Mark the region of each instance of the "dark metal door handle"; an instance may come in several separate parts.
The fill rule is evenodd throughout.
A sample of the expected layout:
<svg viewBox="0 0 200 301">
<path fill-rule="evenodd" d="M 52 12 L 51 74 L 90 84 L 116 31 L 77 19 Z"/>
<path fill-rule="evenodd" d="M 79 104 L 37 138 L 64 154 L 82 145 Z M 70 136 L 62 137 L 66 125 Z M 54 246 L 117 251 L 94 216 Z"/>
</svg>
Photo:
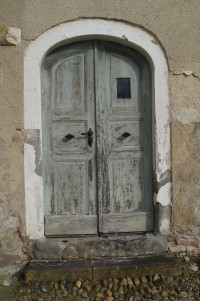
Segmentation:
<svg viewBox="0 0 200 301">
<path fill-rule="evenodd" d="M 80 134 L 83 135 L 87 136 L 88 140 L 88 146 L 91 147 L 93 142 L 93 136 L 92 138 L 93 132 L 91 128 L 87 131 L 89 132 L 83 133 Z"/>
</svg>

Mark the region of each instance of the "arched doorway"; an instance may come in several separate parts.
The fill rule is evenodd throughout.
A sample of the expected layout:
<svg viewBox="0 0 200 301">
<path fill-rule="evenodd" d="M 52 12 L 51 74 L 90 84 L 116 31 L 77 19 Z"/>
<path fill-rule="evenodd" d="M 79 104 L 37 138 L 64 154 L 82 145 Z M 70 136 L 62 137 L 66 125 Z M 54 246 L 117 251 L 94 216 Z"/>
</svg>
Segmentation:
<svg viewBox="0 0 200 301">
<path fill-rule="evenodd" d="M 45 210 L 45 236 L 57 236 L 146 232 L 154 230 L 153 189 L 152 131 L 152 112 L 150 68 L 145 58 L 135 50 L 115 43 L 99 40 L 78 42 L 61 47 L 53 51 L 44 59 L 41 70 L 43 136 L 43 179 Z"/>
<path fill-rule="evenodd" d="M 48 53 L 62 45 L 66 45 L 74 42 L 93 39 L 108 40 L 128 47 L 136 50 L 146 58 L 151 68 L 151 82 L 152 92 L 151 96 L 152 100 L 153 108 L 152 124 L 154 129 L 152 146 L 153 150 L 154 177 L 157 187 L 154 192 L 154 202 L 156 214 L 158 218 L 156 224 L 158 232 L 165 235 L 169 233 L 170 229 L 170 214 L 169 208 L 171 204 L 171 184 L 169 175 L 170 165 L 170 137 L 169 114 L 168 77 L 168 69 L 164 52 L 156 38 L 151 34 L 137 27 L 121 22 L 97 19 L 84 19 L 70 22 L 56 26 L 48 30 L 28 45 L 25 55 L 24 64 L 24 87 L 25 113 L 25 125 L 26 139 L 24 157 L 25 163 L 25 191 L 26 213 L 26 230 L 27 236 L 31 239 L 44 238 L 44 217 L 43 176 L 41 172 L 41 166 L 43 158 L 41 157 L 42 145 L 42 128 L 41 105 L 41 66 L 42 62 Z"/>
</svg>

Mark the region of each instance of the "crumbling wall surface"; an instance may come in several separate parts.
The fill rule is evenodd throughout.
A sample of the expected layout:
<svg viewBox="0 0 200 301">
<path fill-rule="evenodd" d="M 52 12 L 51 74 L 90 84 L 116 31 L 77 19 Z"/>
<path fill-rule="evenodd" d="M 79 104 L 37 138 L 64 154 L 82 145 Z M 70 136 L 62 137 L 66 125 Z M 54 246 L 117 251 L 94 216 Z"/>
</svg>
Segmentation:
<svg viewBox="0 0 200 301">
<path fill-rule="evenodd" d="M 22 44 L 15 46 L 0 46 L 0 143 L 0 257 L 3 262 L 12 261 L 27 260 L 30 249 L 25 234 L 25 212 L 23 146 L 24 142 L 24 125 L 23 64 L 26 47 L 36 38 L 50 28 L 59 24 L 82 18 L 100 18 L 125 22 L 138 26 L 150 32 L 161 44 L 165 52 L 169 67 L 170 109 L 171 113 L 172 178 L 173 189 L 172 198 L 172 234 L 175 233 L 175 243 L 173 235 L 170 243 L 171 250 L 190 250 L 194 247 L 198 248 L 200 233 L 200 174 L 199 170 L 200 152 L 200 62 L 199 58 L 200 40 L 199 30 L 200 26 L 200 4 L 199 0 L 188 1 L 150 0 L 141 1 L 131 0 L 78 0 L 74 1 L 68 0 L 1 0 L 0 7 L 0 26 L 16 27 L 22 29 Z"/>
<path fill-rule="evenodd" d="M 176 244 L 172 243 L 170 250 L 191 251 L 198 249 L 200 238 L 200 172 L 199 168 L 200 164 L 200 75 L 192 70 L 184 70 L 179 73 L 171 73 L 170 78 L 171 119 L 171 133 L 172 155 L 173 196 L 173 215 L 172 219 L 173 231 L 175 238 Z"/>
<path fill-rule="evenodd" d="M 0 46 L 0 130 L 0 260 L 3 260 L 7 262 L 24 259 L 24 254 L 22 250 L 23 239 L 21 233 L 22 229 L 24 228 L 25 218 L 24 191 L 23 152 L 24 133 L 23 128 L 23 52 L 20 46 Z"/>
</svg>

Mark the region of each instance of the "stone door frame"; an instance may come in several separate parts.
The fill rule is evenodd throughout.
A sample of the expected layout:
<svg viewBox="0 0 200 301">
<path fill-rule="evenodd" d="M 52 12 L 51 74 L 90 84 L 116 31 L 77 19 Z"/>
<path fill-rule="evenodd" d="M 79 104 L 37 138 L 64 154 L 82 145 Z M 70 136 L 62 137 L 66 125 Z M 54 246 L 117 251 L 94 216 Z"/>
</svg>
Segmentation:
<svg viewBox="0 0 200 301">
<path fill-rule="evenodd" d="M 48 30 L 30 43 L 26 50 L 24 62 L 24 102 L 25 126 L 26 139 L 24 149 L 25 181 L 26 223 L 26 234 L 31 239 L 39 239 L 44 238 L 44 219 L 43 196 L 42 161 L 42 143 L 41 96 L 40 69 L 41 64 L 46 55 L 51 51 L 57 47 L 78 41 L 94 39 L 99 39 L 112 41 L 129 47 L 135 49 L 148 59 L 151 70 L 152 78 L 152 98 L 154 111 L 153 114 L 153 142 L 155 189 L 154 197 L 155 211 L 157 217 L 156 226 L 156 231 L 163 235 L 168 235 L 170 231 L 171 205 L 170 152 L 170 133 L 169 110 L 168 73 L 168 69 L 167 62 L 164 51 L 159 42 L 153 35 L 142 29 L 126 23 L 99 19 L 80 19 L 78 20 L 58 25 Z"/>
</svg>

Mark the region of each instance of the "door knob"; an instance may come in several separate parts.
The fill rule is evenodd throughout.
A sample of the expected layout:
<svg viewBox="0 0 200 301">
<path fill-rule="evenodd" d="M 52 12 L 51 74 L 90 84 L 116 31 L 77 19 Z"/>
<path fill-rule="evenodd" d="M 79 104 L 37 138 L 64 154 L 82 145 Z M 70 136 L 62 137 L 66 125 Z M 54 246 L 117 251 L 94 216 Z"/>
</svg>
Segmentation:
<svg viewBox="0 0 200 301">
<path fill-rule="evenodd" d="M 91 147 L 93 142 L 93 136 L 92 138 L 93 132 L 91 128 L 87 131 L 89 132 L 83 133 L 80 134 L 83 135 L 87 136 L 88 142 L 88 146 Z"/>
</svg>

